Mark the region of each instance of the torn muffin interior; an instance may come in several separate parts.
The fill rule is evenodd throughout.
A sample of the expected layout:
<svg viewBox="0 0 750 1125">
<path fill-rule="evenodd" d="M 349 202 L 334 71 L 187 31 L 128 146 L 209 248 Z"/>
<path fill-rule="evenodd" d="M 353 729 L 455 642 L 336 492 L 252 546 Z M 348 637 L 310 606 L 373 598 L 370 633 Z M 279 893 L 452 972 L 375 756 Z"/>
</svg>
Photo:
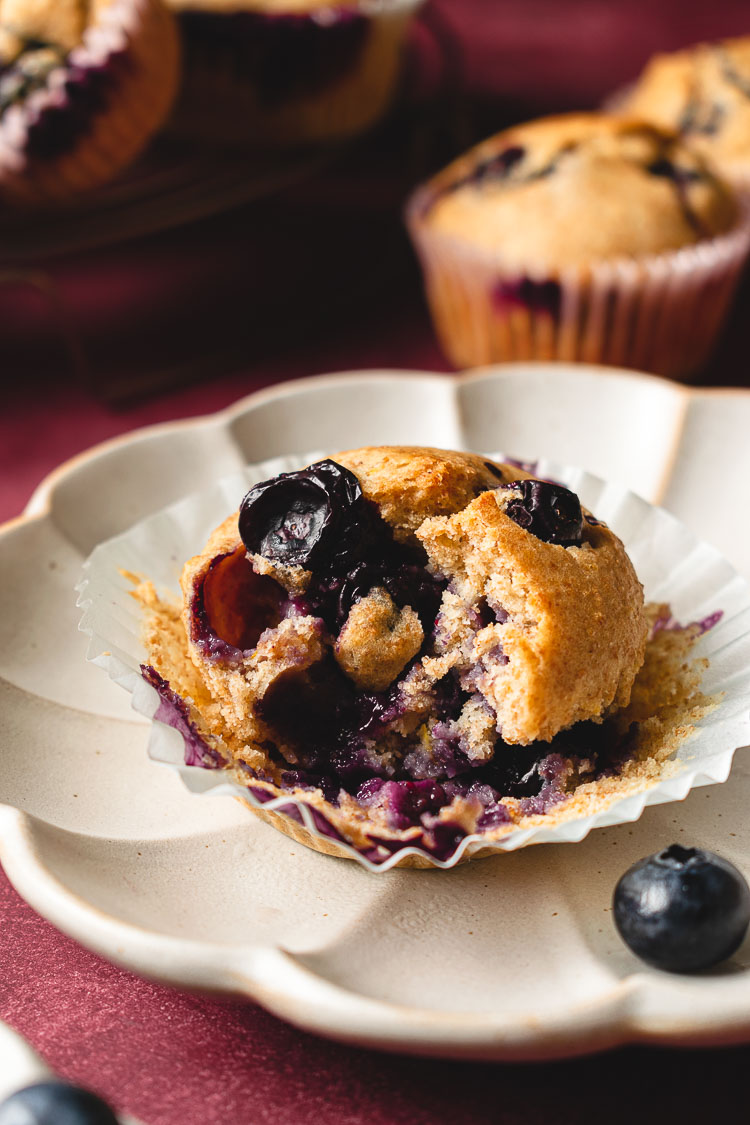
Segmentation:
<svg viewBox="0 0 750 1125">
<path fill-rule="evenodd" d="M 181 729 L 191 764 L 225 768 L 261 802 L 287 794 L 308 805 L 321 832 L 352 845 L 376 862 L 411 843 L 444 860 L 468 833 L 495 841 L 520 826 L 591 811 L 591 805 L 664 776 L 670 756 L 707 701 L 698 692 L 701 667 L 689 664 L 688 649 L 703 626 L 676 629 L 665 607 L 645 611 L 640 584 L 620 540 L 567 489 L 516 465 L 437 450 L 392 447 L 351 451 L 256 485 L 182 573 L 183 604 L 159 597 L 147 581 L 135 590 L 148 609 L 146 676 L 161 695 L 159 718 Z"/>
</svg>

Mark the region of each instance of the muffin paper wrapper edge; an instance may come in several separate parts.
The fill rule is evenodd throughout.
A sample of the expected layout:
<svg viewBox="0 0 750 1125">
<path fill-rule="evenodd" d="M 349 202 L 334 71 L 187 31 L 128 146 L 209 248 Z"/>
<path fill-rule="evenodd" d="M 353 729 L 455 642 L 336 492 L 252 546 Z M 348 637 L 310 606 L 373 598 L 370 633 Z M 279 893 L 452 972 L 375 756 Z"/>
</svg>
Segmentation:
<svg viewBox="0 0 750 1125">
<path fill-rule="evenodd" d="M 228 793 L 268 813 L 294 807 L 310 835 L 350 856 L 372 871 L 385 871 L 412 855 L 446 869 L 480 851 L 511 851 L 536 842 L 577 842 L 593 828 L 636 821 L 646 806 L 683 799 L 693 787 L 727 780 L 735 750 L 750 743 L 750 588 L 716 549 L 701 541 L 676 518 L 620 486 L 606 483 L 583 470 L 540 460 L 534 473 L 557 480 L 578 493 L 585 506 L 614 530 L 623 541 L 644 586 L 647 601 L 669 602 L 675 618 L 682 624 L 701 621 L 721 609 L 721 619 L 698 640 L 692 655 L 710 659 L 700 688 L 708 694 L 724 693 L 720 704 L 696 725 L 696 733 L 681 745 L 675 757 L 682 764 L 679 772 L 640 791 L 618 798 L 589 816 L 518 829 L 494 843 L 478 833 L 464 838 L 449 859 L 437 860 L 420 846 L 405 846 L 381 862 L 374 862 L 351 845 L 320 830 L 306 801 L 288 794 L 261 803 L 250 790 L 226 779 L 223 771 L 184 765 L 185 749 L 181 733 L 159 721 L 152 721 L 149 757 L 176 769 L 191 792 Z M 84 612 L 79 628 L 90 637 L 87 658 L 106 670 L 111 678 L 131 693 L 133 709 L 153 720 L 160 701 L 157 691 L 141 676 L 140 665 L 149 660 L 141 639 L 143 611 L 123 570 L 151 579 L 158 590 L 176 592 L 183 562 L 202 549 L 212 530 L 236 509 L 250 485 L 279 473 L 296 469 L 325 454 L 317 454 L 280 458 L 244 468 L 210 487 L 141 521 L 126 532 L 97 546 L 87 561 L 78 588 L 78 605 Z M 503 454 L 488 455 L 502 461 Z"/>
<path fill-rule="evenodd" d="M 750 184 L 740 194 L 740 218 L 735 227 L 723 234 L 680 249 L 650 256 L 595 262 L 586 267 L 527 271 L 503 260 L 502 254 L 482 249 L 431 228 L 427 214 L 432 198 L 429 186 L 416 191 L 406 209 L 406 223 L 421 262 L 431 315 L 444 351 L 459 369 L 501 361 L 544 360 L 579 361 L 620 366 L 672 376 L 686 376 L 701 367 L 717 341 L 750 250 Z M 554 285 L 554 300 L 544 299 Z M 521 297 L 503 297 L 508 290 Z"/>
</svg>

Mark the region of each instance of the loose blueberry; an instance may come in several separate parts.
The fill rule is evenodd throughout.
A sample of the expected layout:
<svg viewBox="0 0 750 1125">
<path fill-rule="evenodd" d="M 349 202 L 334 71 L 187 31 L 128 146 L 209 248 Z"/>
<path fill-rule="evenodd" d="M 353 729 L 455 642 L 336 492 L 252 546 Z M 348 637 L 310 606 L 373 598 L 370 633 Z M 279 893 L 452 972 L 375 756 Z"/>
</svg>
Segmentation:
<svg viewBox="0 0 750 1125">
<path fill-rule="evenodd" d="M 623 875 L 615 889 L 613 902 L 615 923 L 621 937 L 636 955 L 654 967 L 673 972 L 694 972 L 710 968 L 732 955 L 742 942 L 750 922 L 750 888 L 741 873 L 730 863 L 714 853 L 675 844 L 638 862 Z"/>
<path fill-rule="evenodd" d="M 107 1104 L 94 1094 L 81 1088 L 58 1081 L 47 1081 L 28 1086 L 14 1093 L 0 1104 L 0 1125 L 118 1125 L 116 1117 Z"/>
<path fill-rule="evenodd" d="M 505 510 L 507 515 L 520 526 L 545 542 L 568 546 L 580 544 L 582 533 L 582 513 L 578 497 L 567 488 L 544 481 L 526 479 L 499 486 L 503 489 L 521 492 L 521 498 L 511 498 Z"/>
<path fill-rule="evenodd" d="M 358 533 L 367 522 L 366 504 L 356 477 L 350 471 L 327 459 L 299 471 L 283 474 L 254 486 L 245 496 L 240 507 L 239 526 L 240 535 L 249 551 L 284 564 L 297 565 L 313 568 L 320 562 L 339 558 L 349 553 L 359 537 Z"/>
</svg>

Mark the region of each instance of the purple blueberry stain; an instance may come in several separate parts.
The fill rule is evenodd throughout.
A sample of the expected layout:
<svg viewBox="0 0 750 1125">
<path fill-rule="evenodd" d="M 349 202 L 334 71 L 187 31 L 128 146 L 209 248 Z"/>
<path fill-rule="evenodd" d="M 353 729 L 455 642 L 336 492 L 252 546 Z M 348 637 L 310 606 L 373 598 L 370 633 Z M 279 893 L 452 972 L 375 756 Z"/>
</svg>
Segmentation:
<svg viewBox="0 0 750 1125">
<path fill-rule="evenodd" d="M 701 619 L 684 624 L 681 623 L 668 611 L 658 616 L 651 626 L 649 637 L 651 639 L 660 632 L 664 631 L 671 632 L 678 632 L 691 631 L 698 636 L 702 636 L 716 626 L 724 617 L 724 610 L 716 610 Z"/>
<path fill-rule="evenodd" d="M 145 681 L 155 688 L 159 696 L 159 703 L 153 719 L 175 729 L 183 737 L 185 761 L 185 765 L 213 769 L 219 769 L 227 764 L 223 756 L 208 744 L 199 732 L 190 716 L 188 704 L 152 666 L 144 664 L 141 667 L 141 673 Z"/>
<path fill-rule="evenodd" d="M 538 280 L 527 277 L 521 277 L 513 279 L 502 279 L 496 282 L 492 290 L 493 307 L 498 314 L 505 315 L 517 309 L 521 309 L 548 316 L 555 321 L 559 321 L 562 305 L 562 289 L 559 282 L 554 279 Z"/>
</svg>

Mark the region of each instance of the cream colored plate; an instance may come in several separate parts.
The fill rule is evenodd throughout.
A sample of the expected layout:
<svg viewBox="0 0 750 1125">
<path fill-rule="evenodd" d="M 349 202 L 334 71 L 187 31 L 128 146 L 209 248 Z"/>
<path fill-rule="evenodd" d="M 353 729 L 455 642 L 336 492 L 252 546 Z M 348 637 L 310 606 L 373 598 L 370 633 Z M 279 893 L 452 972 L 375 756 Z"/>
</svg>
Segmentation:
<svg viewBox="0 0 750 1125">
<path fill-rule="evenodd" d="M 135 971 L 178 985 L 244 993 L 301 1026 L 343 1039 L 407 1051 L 492 1058 L 563 1056 L 630 1041 L 711 1042 L 750 1039 L 750 943 L 722 970 L 701 978 L 673 977 L 643 968 L 615 935 L 609 907 L 614 882 L 632 861 L 674 841 L 714 848 L 750 874 L 750 758 L 738 753 L 729 784 L 693 791 L 684 803 L 648 808 L 636 824 L 600 830 L 578 844 L 541 846 L 448 871 L 394 871 L 381 876 L 296 846 L 226 797 L 188 794 L 174 773 L 146 757 L 148 724 L 129 710 L 129 696 L 84 660 L 86 639 L 78 633 L 74 591 L 83 559 L 94 546 L 149 513 L 253 461 L 306 449 L 398 442 L 504 449 L 526 459 L 540 455 L 582 467 L 664 504 L 750 576 L 750 524 L 746 489 L 750 474 L 750 393 L 691 391 L 650 377 L 583 367 L 515 365 L 455 380 L 445 376 L 377 372 L 310 379 L 262 393 L 215 417 L 149 429 L 99 448 L 58 470 L 34 495 L 26 518 L 6 527 L 0 538 L 0 571 L 5 607 L 0 619 L 0 692 L 5 716 L 0 774 L 0 857 L 17 890 L 44 916 L 88 946 Z"/>
</svg>

